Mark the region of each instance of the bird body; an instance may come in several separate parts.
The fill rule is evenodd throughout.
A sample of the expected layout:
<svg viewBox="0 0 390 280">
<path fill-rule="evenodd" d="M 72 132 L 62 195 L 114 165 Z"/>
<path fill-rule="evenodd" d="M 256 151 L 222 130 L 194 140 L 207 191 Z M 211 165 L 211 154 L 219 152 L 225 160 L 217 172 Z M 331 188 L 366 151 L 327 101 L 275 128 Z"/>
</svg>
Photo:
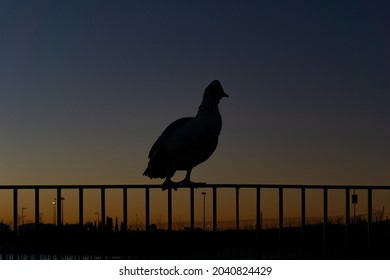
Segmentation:
<svg viewBox="0 0 390 280">
<path fill-rule="evenodd" d="M 153 178 L 166 178 L 164 186 L 169 187 L 170 184 L 175 184 L 169 179 L 174 175 L 177 170 L 184 170 L 188 172 L 182 183 L 190 183 L 190 175 L 192 168 L 205 161 L 210 157 L 217 147 L 218 139 L 222 126 L 222 119 L 218 108 L 219 100 L 223 97 L 227 97 L 222 88 L 219 81 L 214 81 L 206 88 L 203 99 L 196 116 L 183 118 L 177 120 L 170 124 L 156 141 L 149 152 L 149 163 L 143 175 Z"/>
</svg>

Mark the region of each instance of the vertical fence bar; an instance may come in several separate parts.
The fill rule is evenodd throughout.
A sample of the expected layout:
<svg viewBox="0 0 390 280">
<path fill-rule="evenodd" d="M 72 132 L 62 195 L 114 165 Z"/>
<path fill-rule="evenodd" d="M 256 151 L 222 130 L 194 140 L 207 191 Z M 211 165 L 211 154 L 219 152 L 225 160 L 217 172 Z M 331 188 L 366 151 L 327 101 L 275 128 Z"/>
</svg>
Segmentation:
<svg viewBox="0 0 390 280">
<path fill-rule="evenodd" d="M 305 232 L 306 214 L 306 208 L 305 210 L 306 204 L 306 190 L 305 188 L 301 188 L 301 252 L 303 256 L 305 253 L 305 245 L 304 238 Z"/>
<path fill-rule="evenodd" d="M 236 187 L 236 229 L 238 232 L 239 228 L 239 187 Z"/>
<path fill-rule="evenodd" d="M 56 200 L 57 214 L 57 225 L 60 226 L 61 226 L 63 222 L 61 218 L 61 207 L 62 203 L 61 196 L 61 188 L 59 187 L 57 187 L 57 196 Z"/>
<path fill-rule="evenodd" d="M 150 191 L 149 187 L 145 187 L 145 227 L 146 231 L 149 231 L 150 219 Z"/>
<path fill-rule="evenodd" d="M 84 223 L 83 218 L 83 189 L 81 186 L 79 189 L 79 223 L 80 227 L 82 227 Z"/>
<path fill-rule="evenodd" d="M 258 187 L 256 189 L 256 230 L 259 231 L 261 230 L 261 200 L 260 202 L 261 194 L 261 189 L 262 188 Z"/>
<path fill-rule="evenodd" d="M 13 190 L 13 217 L 14 233 L 16 234 L 18 231 L 18 191 L 17 187 L 14 187 Z"/>
<path fill-rule="evenodd" d="M 168 188 L 167 190 L 168 202 L 168 231 L 171 231 L 172 229 L 172 188 Z"/>
<path fill-rule="evenodd" d="M 195 215 L 194 197 L 194 187 L 192 186 L 190 186 L 190 230 L 193 231 L 195 226 Z"/>
<path fill-rule="evenodd" d="M 368 214 L 367 233 L 367 253 L 368 259 L 371 255 L 371 236 L 372 218 L 372 189 L 370 188 L 368 188 Z"/>
<path fill-rule="evenodd" d="M 39 214 L 40 216 L 39 205 L 39 187 L 36 187 L 35 190 L 35 225 L 37 228 L 40 222 L 40 219 Z"/>
<path fill-rule="evenodd" d="M 326 257 L 327 253 L 327 247 L 326 249 L 327 243 L 326 245 L 327 239 L 327 232 L 328 214 L 328 189 L 325 187 L 324 186 L 323 193 L 323 220 L 324 218 L 323 227 L 323 256 Z"/>
<path fill-rule="evenodd" d="M 282 232 L 283 234 L 283 187 L 279 187 L 279 254 L 281 259 L 283 255 Z"/>
<path fill-rule="evenodd" d="M 217 231 L 217 188 L 215 187 L 213 187 L 213 231 Z"/>
<path fill-rule="evenodd" d="M 126 233 L 127 231 L 128 226 L 127 215 L 128 208 L 127 205 L 127 187 L 123 187 L 123 229 Z M 138 225 L 137 226 L 138 228 Z"/>
<path fill-rule="evenodd" d="M 101 189 L 101 227 L 104 228 L 105 228 L 105 222 L 106 218 L 105 211 L 105 189 L 103 186 Z"/>
<path fill-rule="evenodd" d="M 349 243 L 348 245 L 349 240 L 349 236 L 350 218 L 350 189 L 348 188 L 345 189 L 346 200 L 346 204 L 345 213 L 346 217 L 345 224 L 345 255 L 346 259 L 348 259 L 349 253 L 348 254 L 349 248 Z"/>
<path fill-rule="evenodd" d="M 260 235 L 261 227 L 261 212 L 260 195 L 260 191 L 261 191 L 260 187 L 257 187 L 256 190 L 256 258 L 259 259 L 261 258 Z"/>
</svg>

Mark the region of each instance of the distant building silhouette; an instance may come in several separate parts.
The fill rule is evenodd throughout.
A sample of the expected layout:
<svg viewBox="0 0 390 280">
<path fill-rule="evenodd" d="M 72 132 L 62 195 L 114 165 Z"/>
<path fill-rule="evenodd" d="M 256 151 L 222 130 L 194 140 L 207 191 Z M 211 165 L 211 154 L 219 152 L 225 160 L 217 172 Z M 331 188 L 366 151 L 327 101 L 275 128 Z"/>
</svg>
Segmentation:
<svg viewBox="0 0 390 280">
<path fill-rule="evenodd" d="M 0 232 L 9 232 L 10 230 L 10 226 L 6 224 L 2 223 L 0 223 Z"/>
</svg>

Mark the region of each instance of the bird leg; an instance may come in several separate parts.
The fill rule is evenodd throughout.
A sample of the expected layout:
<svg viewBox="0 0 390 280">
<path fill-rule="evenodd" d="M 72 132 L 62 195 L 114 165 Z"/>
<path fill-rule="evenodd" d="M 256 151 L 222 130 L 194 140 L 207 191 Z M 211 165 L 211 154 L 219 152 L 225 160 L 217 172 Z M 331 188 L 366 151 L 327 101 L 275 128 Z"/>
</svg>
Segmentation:
<svg viewBox="0 0 390 280">
<path fill-rule="evenodd" d="M 188 169 L 185 177 L 182 181 L 178 182 L 173 182 L 168 176 L 162 185 L 162 189 L 163 191 L 169 189 L 169 188 L 173 188 L 176 192 L 179 186 L 195 187 L 202 186 L 206 185 L 204 184 L 206 183 L 195 183 L 190 180 L 191 173 L 192 169 Z"/>
<path fill-rule="evenodd" d="M 207 184 L 205 183 L 192 182 L 190 179 L 190 177 L 192 169 L 188 169 L 190 170 L 187 170 L 187 173 L 185 177 L 181 182 L 177 183 L 178 184 L 182 186 L 186 186 L 192 188 L 204 187 Z"/>
<path fill-rule="evenodd" d="M 174 182 L 169 178 L 171 177 L 167 177 L 163 184 L 162 185 L 162 189 L 163 191 L 169 189 L 169 188 L 173 188 L 176 192 L 178 188 L 178 186 L 181 184 L 179 183 Z"/>
<path fill-rule="evenodd" d="M 192 169 L 188 169 L 187 172 L 187 173 L 184 179 L 180 182 L 178 183 L 182 186 L 191 186 L 196 184 L 192 182 L 191 183 L 190 178 Z"/>
</svg>

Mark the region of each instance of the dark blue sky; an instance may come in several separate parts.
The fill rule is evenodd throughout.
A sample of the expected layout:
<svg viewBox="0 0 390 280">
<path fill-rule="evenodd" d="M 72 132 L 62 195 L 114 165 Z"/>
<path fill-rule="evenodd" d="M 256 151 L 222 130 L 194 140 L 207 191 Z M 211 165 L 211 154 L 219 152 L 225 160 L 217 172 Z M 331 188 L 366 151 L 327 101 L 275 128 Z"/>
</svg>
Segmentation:
<svg viewBox="0 0 390 280">
<path fill-rule="evenodd" d="M 382 1 L 371 3 L 360 1 L 200 1 L 193 3 L 178 1 L 2 1 L 0 5 L 0 90 L 1 166 L 3 183 L 65 182 L 76 182 L 82 178 L 87 182 L 149 182 L 141 176 L 149 148 L 165 126 L 178 117 L 195 115 L 205 86 L 213 79 L 219 79 L 231 97 L 220 104 L 224 122 L 219 148 L 213 158 L 193 175 L 201 180 L 302 183 L 390 183 L 387 173 L 389 168 L 390 74 L 389 4 Z M 100 170 L 105 170 L 108 177 L 102 177 Z M 227 172 L 233 178 L 223 178 Z"/>
<path fill-rule="evenodd" d="M 220 109 L 224 122 L 218 149 L 207 162 L 194 169 L 193 180 L 214 183 L 370 184 L 390 185 L 390 4 L 386 1 L 197 1 L 191 3 L 180 1 L 0 1 L 0 184 L 80 184 L 151 183 L 149 179 L 141 176 L 147 162 L 147 155 L 152 144 L 168 124 L 177 118 L 195 115 L 205 87 L 214 79 L 220 80 L 230 98 L 222 100 Z"/>
</svg>

